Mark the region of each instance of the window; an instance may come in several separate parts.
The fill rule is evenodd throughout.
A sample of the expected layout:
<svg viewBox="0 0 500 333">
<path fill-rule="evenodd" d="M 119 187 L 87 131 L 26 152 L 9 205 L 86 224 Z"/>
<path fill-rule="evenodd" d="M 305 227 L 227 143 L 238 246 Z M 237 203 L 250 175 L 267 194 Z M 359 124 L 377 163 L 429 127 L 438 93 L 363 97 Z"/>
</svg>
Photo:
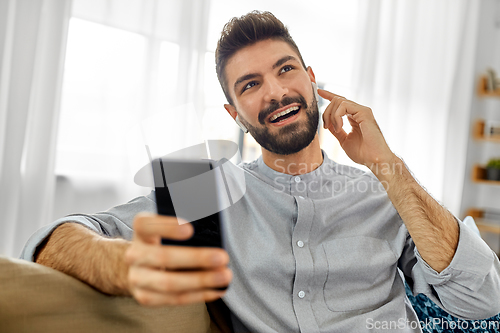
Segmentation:
<svg viewBox="0 0 500 333">
<path fill-rule="evenodd" d="M 74 18 L 70 22 L 62 97 L 61 113 L 58 137 L 56 168 L 56 174 L 76 176 L 113 178 L 126 167 L 123 139 L 124 131 L 135 121 L 135 113 L 140 110 L 144 97 L 143 93 L 146 39 L 137 34 Z"/>
<path fill-rule="evenodd" d="M 139 163 L 131 163 L 137 154 L 141 154 L 141 163 L 147 161 L 145 148 L 139 145 L 139 153 L 130 148 L 127 143 L 132 138 L 133 127 L 153 119 L 174 119 L 174 130 L 179 140 L 187 140 L 198 135 L 203 139 L 223 139 L 239 142 L 240 130 L 222 107 L 226 101 L 215 72 L 214 50 L 222 27 L 231 17 L 241 15 L 255 9 L 271 11 L 288 26 L 293 37 L 300 48 L 306 64 L 313 67 L 320 87 L 348 96 L 351 90 L 352 58 L 357 2 L 336 0 L 321 3 L 321 11 L 314 5 L 306 5 L 300 0 L 272 1 L 257 0 L 250 3 L 225 0 L 211 0 L 206 40 L 206 48 L 197 60 L 196 52 L 186 53 L 181 44 L 183 31 L 178 29 L 176 37 L 159 15 L 162 10 L 177 23 L 182 22 L 172 11 L 180 11 L 183 2 L 158 2 L 159 8 L 150 10 L 155 19 L 152 29 L 145 28 L 149 22 L 141 11 L 137 30 L 131 28 L 133 21 L 123 19 L 113 23 L 112 19 L 120 17 L 123 11 L 109 16 L 109 25 L 102 15 L 127 4 L 113 0 L 113 6 L 104 8 L 87 6 L 85 1 L 77 1 L 75 7 L 85 19 L 75 17 L 71 19 L 68 39 L 56 162 L 56 173 L 73 177 L 86 177 L 116 179 L 134 176 Z M 200 84 L 202 92 L 199 96 L 188 96 L 202 108 L 201 113 L 182 120 L 183 113 L 176 110 L 180 82 L 188 76 L 187 85 Z M 329 134 L 324 136 L 320 128 L 322 146 L 332 158 L 342 163 L 351 163 L 340 148 L 335 138 Z M 251 160 L 260 155 L 260 149 L 249 135 L 245 135 L 244 160 Z M 187 69 L 182 64 L 186 54 L 191 54 L 193 58 Z M 315 17 L 318 24 L 313 26 L 304 24 L 306 17 Z M 200 116 L 195 127 L 191 118 Z M 160 144 L 166 146 L 174 142 L 165 140 Z M 126 10 L 130 17 L 138 10 Z M 162 118 L 162 112 L 169 116 Z"/>
</svg>

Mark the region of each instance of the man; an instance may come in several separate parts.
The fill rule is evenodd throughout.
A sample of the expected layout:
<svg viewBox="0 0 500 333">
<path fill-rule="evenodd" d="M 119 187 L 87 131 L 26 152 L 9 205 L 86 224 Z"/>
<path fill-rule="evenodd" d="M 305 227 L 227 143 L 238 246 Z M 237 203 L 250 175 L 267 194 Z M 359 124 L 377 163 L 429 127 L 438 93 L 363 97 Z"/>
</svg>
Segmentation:
<svg viewBox="0 0 500 333">
<path fill-rule="evenodd" d="M 420 187 L 401 160 L 387 146 L 370 109 L 324 90 L 318 90 L 319 94 L 331 102 L 323 114 L 324 125 L 338 140 L 351 159 L 370 168 L 374 175 L 332 162 L 320 148 L 316 131 L 319 117 L 314 88 L 315 77 L 311 68 L 305 66 L 298 49 L 282 23 L 269 13 L 253 12 L 229 22 L 224 28 L 216 53 L 217 74 L 227 98 L 226 111 L 262 145 L 262 158 L 243 166 L 248 190 L 243 198 L 224 212 L 226 249 L 186 248 L 159 245 L 161 237 L 181 240 L 189 238 L 193 231 L 189 224 L 179 225 L 176 219 L 148 214 L 136 214 L 140 211 L 155 211 L 152 196 L 139 198 L 104 213 L 66 217 L 37 232 L 27 244 L 22 257 L 53 267 L 76 277 L 109 294 L 132 295 L 141 303 L 147 305 L 178 304 L 213 301 L 221 297 L 231 311 L 231 320 L 235 331 L 270 332 L 361 332 L 384 326 L 404 331 L 421 331 L 411 323 L 418 321 L 405 295 L 403 274 L 415 293 L 424 293 L 453 315 L 473 319 L 485 318 L 500 312 L 500 262 L 483 241 L 469 230 Z M 350 134 L 342 129 L 343 115 L 353 127 Z M 215 289 L 230 283 L 227 293 Z"/>
</svg>

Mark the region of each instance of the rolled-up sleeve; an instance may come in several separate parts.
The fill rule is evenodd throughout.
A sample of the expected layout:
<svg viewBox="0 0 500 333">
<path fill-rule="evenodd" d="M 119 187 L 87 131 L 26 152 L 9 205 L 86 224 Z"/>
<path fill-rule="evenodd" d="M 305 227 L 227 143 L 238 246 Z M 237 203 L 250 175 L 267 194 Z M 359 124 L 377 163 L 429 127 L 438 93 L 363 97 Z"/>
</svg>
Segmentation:
<svg viewBox="0 0 500 333">
<path fill-rule="evenodd" d="M 58 226 L 64 223 L 79 223 L 100 234 L 107 237 L 120 238 L 131 240 L 133 235 L 133 220 L 136 214 L 140 212 L 156 212 L 155 196 L 153 191 L 147 196 L 142 196 L 134 199 L 125 204 L 114 207 L 104 212 L 93 214 L 76 214 L 67 216 L 43 227 L 36 231 L 30 238 L 25 245 L 21 254 L 20 258 L 29 261 L 34 261 L 34 256 L 37 250 Z"/>
<path fill-rule="evenodd" d="M 411 242 L 415 256 L 417 260 L 411 271 L 413 282 L 413 294 L 423 293 L 450 314 L 463 319 L 484 319 L 500 313 L 500 263 L 497 256 L 479 236 L 461 222 L 459 221 L 460 232 L 458 245 L 454 256 L 449 266 L 439 273 L 429 266 L 421 256 L 416 247 Z"/>
</svg>

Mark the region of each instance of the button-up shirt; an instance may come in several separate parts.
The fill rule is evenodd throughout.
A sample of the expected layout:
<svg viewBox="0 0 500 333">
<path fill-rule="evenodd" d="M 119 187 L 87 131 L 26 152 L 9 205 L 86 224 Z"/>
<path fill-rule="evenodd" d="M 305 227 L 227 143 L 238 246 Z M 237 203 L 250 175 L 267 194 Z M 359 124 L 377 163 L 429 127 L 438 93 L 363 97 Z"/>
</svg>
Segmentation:
<svg viewBox="0 0 500 333">
<path fill-rule="evenodd" d="M 451 264 L 438 274 L 420 256 L 403 222 L 389 199 L 382 185 L 373 174 L 335 163 L 324 154 L 324 161 L 315 171 L 300 175 L 291 175 L 275 171 L 265 164 L 261 158 L 251 163 L 241 165 L 244 174 L 246 190 L 241 199 L 222 212 L 224 245 L 230 256 L 230 264 L 234 277 L 223 300 L 232 312 L 236 331 L 265 332 L 358 332 L 379 331 L 384 327 L 404 332 L 421 332 L 417 317 L 405 294 L 404 277 L 415 294 L 424 293 L 451 314 L 466 319 L 486 318 L 500 312 L 500 264 L 497 257 L 481 239 L 459 221 L 460 233 L 458 246 Z M 26 245 L 22 257 L 31 261 L 36 248 L 53 229 L 62 223 L 70 221 L 84 224 L 104 235 L 132 239 L 132 219 L 139 211 L 155 211 L 154 195 L 148 195 L 99 214 L 67 216 L 38 231 Z"/>
</svg>

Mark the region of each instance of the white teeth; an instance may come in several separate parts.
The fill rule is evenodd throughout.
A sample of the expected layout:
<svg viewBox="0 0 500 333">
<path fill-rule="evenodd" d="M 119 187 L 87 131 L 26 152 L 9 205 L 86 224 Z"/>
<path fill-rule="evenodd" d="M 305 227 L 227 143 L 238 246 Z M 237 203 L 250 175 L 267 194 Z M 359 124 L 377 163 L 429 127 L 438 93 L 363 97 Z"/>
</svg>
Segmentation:
<svg viewBox="0 0 500 333">
<path fill-rule="evenodd" d="M 270 118 L 270 120 L 271 122 L 277 119 L 277 118 L 287 114 L 291 112 L 299 109 L 299 107 L 297 106 L 293 106 L 277 114 L 276 114 Z"/>
</svg>

